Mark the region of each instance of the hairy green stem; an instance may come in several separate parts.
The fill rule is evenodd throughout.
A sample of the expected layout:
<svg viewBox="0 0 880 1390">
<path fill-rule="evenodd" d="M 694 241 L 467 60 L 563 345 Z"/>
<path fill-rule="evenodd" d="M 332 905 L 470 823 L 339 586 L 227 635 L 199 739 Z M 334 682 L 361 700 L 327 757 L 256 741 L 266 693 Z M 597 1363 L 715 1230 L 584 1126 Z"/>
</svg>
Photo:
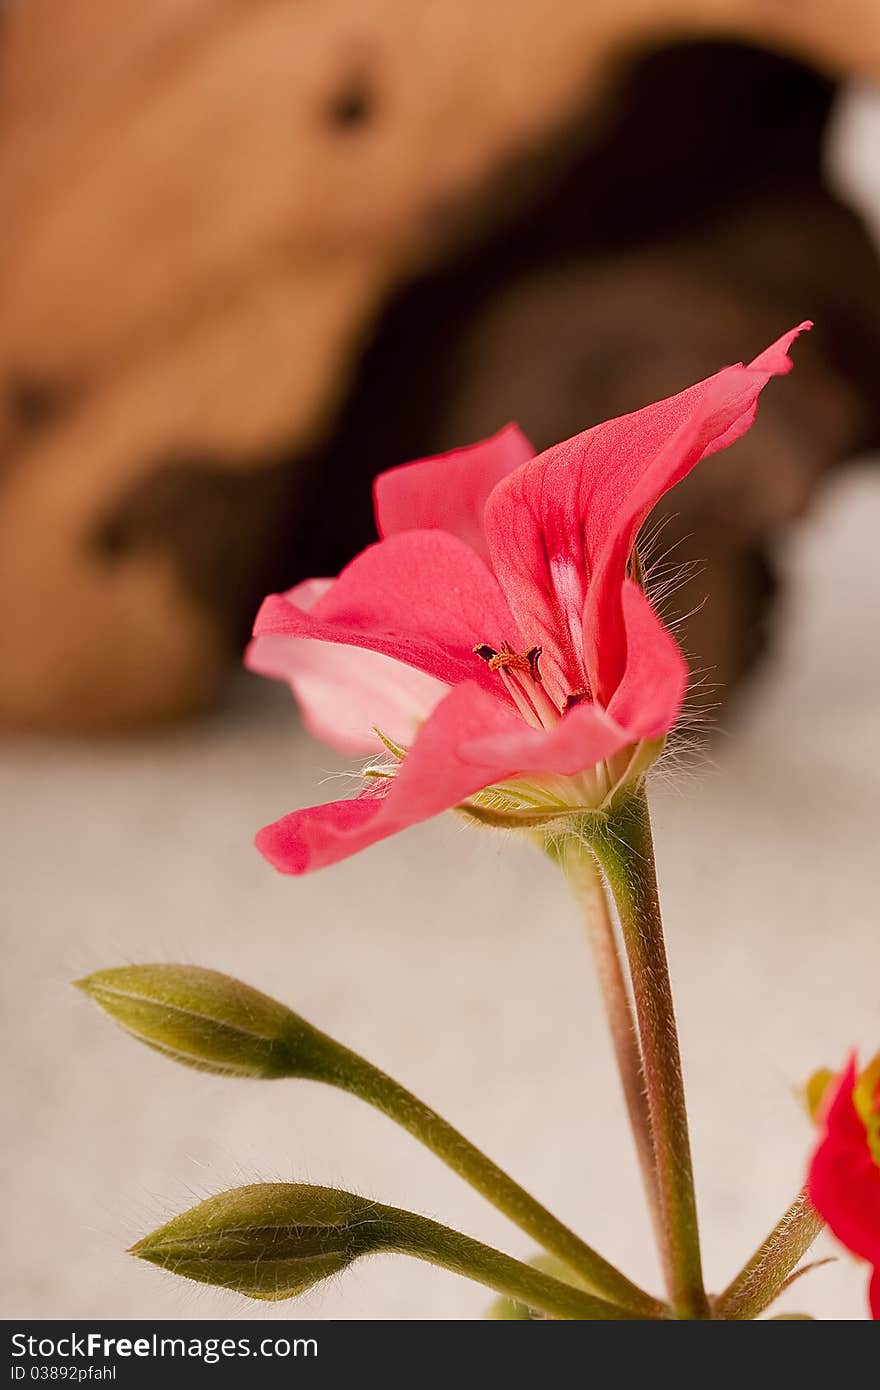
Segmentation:
<svg viewBox="0 0 880 1390">
<path fill-rule="evenodd" d="M 598 982 L 602 997 L 633 1137 L 647 1203 L 661 1257 L 666 1256 L 657 1179 L 656 1162 L 641 1052 L 629 991 L 621 960 L 604 884 L 594 854 L 576 837 L 569 835 L 554 852 L 582 909 Z"/>
<path fill-rule="evenodd" d="M 823 1220 L 811 1205 L 805 1192 L 801 1192 L 789 1207 L 757 1250 L 715 1302 L 716 1317 L 730 1320 L 744 1320 L 756 1318 L 782 1290 L 792 1273 L 823 1228 Z"/>
<path fill-rule="evenodd" d="M 569 1268 L 590 1291 L 645 1317 L 664 1316 L 666 1307 L 637 1286 L 563 1224 L 434 1111 L 385 1073 L 275 1000 L 230 977 L 195 966 L 155 965 L 121 967 L 99 972 L 77 983 L 100 1007 L 138 1039 L 180 1063 L 203 1070 L 243 1076 L 310 1079 L 347 1091 L 382 1111 L 430 1149 L 497 1208 Z"/>
<path fill-rule="evenodd" d="M 553 1215 L 436 1112 L 393 1079 L 365 1059 L 325 1035 L 318 1035 L 326 1049 L 326 1063 L 315 1071 L 315 1077 L 354 1094 L 392 1119 L 430 1150 L 520 1228 L 570 1268 L 590 1290 L 645 1317 L 659 1317 L 665 1312 L 662 1304 L 640 1288 Z"/>
<path fill-rule="evenodd" d="M 570 1320 L 641 1320 L 651 1315 L 606 1301 L 555 1278 L 441 1224 L 409 1212 L 395 1211 L 385 1248 L 389 1251 L 416 1257 L 487 1286 L 517 1302 L 555 1318 Z M 654 1317 L 664 1316 L 662 1308 Z"/>
<path fill-rule="evenodd" d="M 691 1153 L 678 1037 L 664 939 L 648 806 L 643 786 L 613 805 L 606 817 L 590 828 L 590 842 L 604 870 L 618 910 L 631 974 L 654 1143 L 665 1248 L 664 1266 L 669 1270 L 671 1301 L 681 1318 L 705 1318 L 711 1315 L 703 1281 Z"/>
</svg>

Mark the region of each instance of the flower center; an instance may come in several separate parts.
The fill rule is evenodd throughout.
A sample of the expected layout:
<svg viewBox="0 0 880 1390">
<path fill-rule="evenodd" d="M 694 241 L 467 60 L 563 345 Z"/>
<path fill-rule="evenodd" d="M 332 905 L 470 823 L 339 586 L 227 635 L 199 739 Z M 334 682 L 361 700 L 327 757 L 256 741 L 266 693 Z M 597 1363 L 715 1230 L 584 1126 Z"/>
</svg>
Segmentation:
<svg viewBox="0 0 880 1390">
<path fill-rule="evenodd" d="M 535 728 L 551 729 L 572 706 L 591 698 L 588 689 L 581 689 L 567 694 L 561 709 L 548 693 L 544 685 L 540 670 L 541 647 L 536 645 L 523 654 L 518 653 L 505 641 L 498 650 L 485 642 L 473 648 L 475 654 L 486 662 L 490 670 L 498 674 L 512 700 L 528 724 Z"/>
</svg>

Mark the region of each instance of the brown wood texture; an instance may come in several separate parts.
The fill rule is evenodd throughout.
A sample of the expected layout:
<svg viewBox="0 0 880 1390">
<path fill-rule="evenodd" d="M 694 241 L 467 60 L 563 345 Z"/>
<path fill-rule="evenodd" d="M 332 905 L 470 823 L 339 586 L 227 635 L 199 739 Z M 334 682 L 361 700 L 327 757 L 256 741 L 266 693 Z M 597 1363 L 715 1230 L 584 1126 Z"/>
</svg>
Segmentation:
<svg viewBox="0 0 880 1390">
<path fill-rule="evenodd" d="M 112 727 L 172 717 L 209 700 L 225 661 L 228 635 L 161 546 L 111 556 L 99 540 L 105 520 L 170 457 L 209 458 L 213 467 L 240 475 L 276 450 L 307 451 L 327 432 L 345 395 L 363 344 L 392 289 L 447 255 L 516 203 L 516 188 L 540 183 L 543 158 L 576 113 L 593 111 L 600 131 L 604 98 L 635 51 L 672 35 L 744 36 L 803 55 L 832 73 L 880 72 L 880 11 L 873 0 L 848 0 L 845 5 L 620 0 L 613 6 L 576 0 L 443 0 L 29 0 L 6 11 L 0 30 L 0 541 L 0 724 L 46 728 Z"/>
</svg>

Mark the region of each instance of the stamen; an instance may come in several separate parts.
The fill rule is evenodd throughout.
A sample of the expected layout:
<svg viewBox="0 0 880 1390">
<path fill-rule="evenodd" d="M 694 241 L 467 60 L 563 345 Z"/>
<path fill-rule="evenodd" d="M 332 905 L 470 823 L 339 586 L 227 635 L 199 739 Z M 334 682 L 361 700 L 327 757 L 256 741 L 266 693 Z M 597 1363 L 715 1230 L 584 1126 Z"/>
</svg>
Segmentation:
<svg viewBox="0 0 880 1390">
<path fill-rule="evenodd" d="M 533 649 L 527 656 L 518 655 L 506 641 L 498 652 L 487 647 L 480 649 L 481 655 L 484 650 L 492 651 L 492 655 L 488 657 L 488 663 L 490 670 L 497 671 L 509 670 L 520 671 L 526 674 L 532 675 L 532 652 L 540 649 Z"/>
<path fill-rule="evenodd" d="M 528 663 L 531 677 L 535 682 L 540 684 L 542 680 L 539 668 L 539 660 L 542 653 L 542 647 L 534 646 L 526 653 L 525 658 Z"/>
<path fill-rule="evenodd" d="M 517 670 L 529 675 L 534 679 L 540 679 L 537 675 L 537 661 L 541 651 L 541 647 L 534 647 L 524 656 L 516 653 L 508 642 L 504 642 L 499 650 L 487 644 L 479 644 L 473 648 L 474 653 L 486 661 L 491 671 L 502 671 L 508 669 Z"/>
<path fill-rule="evenodd" d="M 538 729 L 543 727 L 541 720 L 531 701 L 530 694 L 525 691 L 513 672 L 508 667 L 500 667 L 498 672 L 504 685 L 522 716 L 531 727 Z"/>
<path fill-rule="evenodd" d="M 528 693 L 537 713 L 542 726 L 546 728 L 553 728 L 559 721 L 561 712 L 545 691 L 542 684 L 533 680 L 528 689 Z"/>
<path fill-rule="evenodd" d="M 589 690 L 585 688 L 581 688 L 566 695 L 563 707 L 563 714 L 568 712 L 572 708 L 584 702 L 589 702 L 591 698 Z"/>
<path fill-rule="evenodd" d="M 473 648 L 473 652 L 489 664 L 499 655 L 496 649 L 487 644 L 478 644 Z"/>
<path fill-rule="evenodd" d="M 508 642 L 504 642 L 499 650 L 487 644 L 479 644 L 472 650 L 484 660 L 492 671 L 497 673 L 522 716 L 533 728 L 551 728 L 558 722 L 560 715 L 558 708 L 544 691 L 539 665 L 542 648 L 538 646 L 533 647 L 524 655 L 515 652 Z"/>
</svg>

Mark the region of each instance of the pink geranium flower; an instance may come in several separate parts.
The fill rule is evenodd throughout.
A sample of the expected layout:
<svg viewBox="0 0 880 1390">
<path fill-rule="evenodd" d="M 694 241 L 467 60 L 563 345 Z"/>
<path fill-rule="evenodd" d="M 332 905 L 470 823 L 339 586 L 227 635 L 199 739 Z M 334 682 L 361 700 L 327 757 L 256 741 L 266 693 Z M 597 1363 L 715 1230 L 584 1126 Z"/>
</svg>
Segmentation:
<svg viewBox="0 0 880 1390">
<path fill-rule="evenodd" d="M 807 1189 L 811 1202 L 835 1235 L 846 1247 L 872 1267 L 869 1296 L 872 1317 L 880 1320 L 880 1058 L 879 1054 L 862 1076 L 858 1077 L 855 1056 L 851 1057 L 847 1066 L 828 1086 L 820 1111 L 822 1135 L 810 1163 Z"/>
<path fill-rule="evenodd" d="M 365 771 L 363 791 L 353 798 L 290 813 L 258 833 L 257 847 L 278 870 L 296 875 L 334 862 L 453 806 L 522 825 L 601 809 L 625 778 L 640 775 L 679 716 L 687 679 L 684 658 L 639 585 L 627 576 L 637 533 L 654 504 L 702 459 L 736 440 L 753 422 L 759 394 L 770 378 L 792 368 L 786 352 L 800 329 L 792 330 L 749 365 L 735 365 L 671 398 L 595 427 L 538 455 L 514 424 L 480 444 L 385 472 L 375 482 L 376 522 L 381 539 L 357 556 L 335 580 L 312 580 L 263 602 L 246 660 L 252 670 L 289 681 L 312 732 L 344 752 L 391 754 Z"/>
</svg>

